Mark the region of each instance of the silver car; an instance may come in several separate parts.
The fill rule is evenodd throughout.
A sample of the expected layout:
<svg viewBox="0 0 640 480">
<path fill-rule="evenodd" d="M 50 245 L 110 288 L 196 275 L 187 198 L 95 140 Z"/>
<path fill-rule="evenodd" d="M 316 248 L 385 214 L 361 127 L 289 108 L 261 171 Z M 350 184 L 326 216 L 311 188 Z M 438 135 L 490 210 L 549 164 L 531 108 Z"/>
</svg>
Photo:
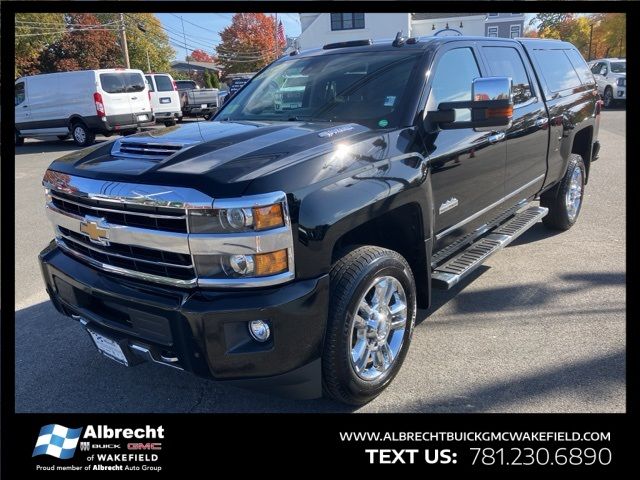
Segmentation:
<svg viewBox="0 0 640 480">
<path fill-rule="evenodd" d="M 607 58 L 591 61 L 589 65 L 596 80 L 598 92 L 602 97 L 606 108 L 610 108 L 620 101 L 626 101 L 626 59 L 616 58 Z"/>
</svg>

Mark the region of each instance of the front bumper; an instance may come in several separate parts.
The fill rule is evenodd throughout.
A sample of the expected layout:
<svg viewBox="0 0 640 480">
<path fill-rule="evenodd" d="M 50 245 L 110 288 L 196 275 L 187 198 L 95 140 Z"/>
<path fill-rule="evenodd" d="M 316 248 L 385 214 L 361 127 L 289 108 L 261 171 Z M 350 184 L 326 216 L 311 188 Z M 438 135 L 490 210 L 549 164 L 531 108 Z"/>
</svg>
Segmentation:
<svg viewBox="0 0 640 480">
<path fill-rule="evenodd" d="M 327 316 L 329 276 L 294 282 L 281 286 L 242 291 L 190 289 L 182 289 L 141 282 L 97 270 L 66 254 L 52 242 L 40 255 L 40 263 L 48 294 L 57 310 L 84 323 L 93 330 L 98 331 L 151 360 L 217 380 L 223 380 L 242 386 L 270 391 L 300 398 L 316 398 L 321 395 L 320 360 Z M 255 319 L 269 320 L 272 333 L 271 340 L 258 344 L 248 333 L 247 322 Z"/>
</svg>

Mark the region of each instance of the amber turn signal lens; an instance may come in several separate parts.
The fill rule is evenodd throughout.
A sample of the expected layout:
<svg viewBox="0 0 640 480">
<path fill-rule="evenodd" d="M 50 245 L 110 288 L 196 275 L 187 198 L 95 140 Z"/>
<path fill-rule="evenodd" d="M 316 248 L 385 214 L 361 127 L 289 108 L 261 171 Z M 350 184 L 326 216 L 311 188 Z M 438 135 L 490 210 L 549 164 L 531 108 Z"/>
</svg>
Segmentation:
<svg viewBox="0 0 640 480">
<path fill-rule="evenodd" d="M 255 230 L 261 230 L 283 226 L 284 222 L 283 212 L 281 203 L 253 209 L 254 224 Z"/>
<path fill-rule="evenodd" d="M 486 118 L 504 117 L 511 118 L 513 115 L 513 106 L 509 106 L 502 108 L 488 108 L 486 111 Z"/>
<path fill-rule="evenodd" d="M 287 249 L 277 251 L 268 253 L 256 254 L 255 257 L 255 261 L 254 276 L 262 276 L 273 275 L 284 272 L 288 270 L 288 264 Z"/>
</svg>

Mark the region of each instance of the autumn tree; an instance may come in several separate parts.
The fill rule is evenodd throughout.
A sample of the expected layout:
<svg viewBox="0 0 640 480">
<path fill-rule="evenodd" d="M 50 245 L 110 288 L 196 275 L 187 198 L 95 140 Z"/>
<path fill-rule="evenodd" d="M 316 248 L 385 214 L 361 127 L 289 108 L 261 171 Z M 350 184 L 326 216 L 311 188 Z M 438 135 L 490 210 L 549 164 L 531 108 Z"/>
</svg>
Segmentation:
<svg viewBox="0 0 640 480">
<path fill-rule="evenodd" d="M 200 49 L 196 49 L 188 56 L 187 56 L 186 60 L 192 61 L 213 63 L 215 60 L 213 56 Z"/>
<path fill-rule="evenodd" d="M 225 73 L 254 72 L 260 69 L 280 56 L 283 50 L 281 45 L 276 43 L 276 26 L 275 19 L 262 13 L 236 13 L 233 17 L 230 25 L 220 32 L 221 42 L 216 49 L 218 58 L 218 63 L 222 65 Z"/>
<path fill-rule="evenodd" d="M 92 14 L 83 13 L 79 14 L 65 14 L 65 22 L 69 27 L 59 40 L 47 46 L 39 57 L 39 70 L 44 73 L 90 69 L 111 68 L 123 65 L 121 51 L 117 42 L 116 34 L 103 26 L 96 16 Z"/>
<path fill-rule="evenodd" d="M 152 72 L 169 72 L 171 68 L 170 62 L 175 53 L 174 49 L 170 46 L 169 39 L 158 18 L 153 13 L 124 13 L 124 20 L 127 37 L 127 43 L 131 68 L 147 71 L 149 65 Z M 96 15 L 103 23 L 120 22 L 120 15 L 115 13 L 101 13 Z M 148 53 L 149 62 L 146 61 Z"/>
<path fill-rule="evenodd" d="M 65 21 L 63 13 L 15 13 L 15 77 L 40 73 L 40 57 L 42 53 L 47 47 L 60 39 L 63 35 L 65 31 Z"/>
</svg>

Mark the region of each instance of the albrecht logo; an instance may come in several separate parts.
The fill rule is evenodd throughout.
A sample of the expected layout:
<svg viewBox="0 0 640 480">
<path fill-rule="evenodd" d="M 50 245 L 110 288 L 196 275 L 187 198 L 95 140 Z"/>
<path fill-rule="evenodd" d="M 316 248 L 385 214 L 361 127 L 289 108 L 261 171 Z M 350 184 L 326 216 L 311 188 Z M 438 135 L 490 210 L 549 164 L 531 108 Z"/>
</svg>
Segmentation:
<svg viewBox="0 0 640 480">
<path fill-rule="evenodd" d="M 40 430 L 32 456 L 33 457 L 40 455 L 49 455 L 61 459 L 69 459 L 73 457 L 82 431 L 82 427 L 76 429 L 72 429 L 56 424 L 44 425 Z"/>
</svg>

